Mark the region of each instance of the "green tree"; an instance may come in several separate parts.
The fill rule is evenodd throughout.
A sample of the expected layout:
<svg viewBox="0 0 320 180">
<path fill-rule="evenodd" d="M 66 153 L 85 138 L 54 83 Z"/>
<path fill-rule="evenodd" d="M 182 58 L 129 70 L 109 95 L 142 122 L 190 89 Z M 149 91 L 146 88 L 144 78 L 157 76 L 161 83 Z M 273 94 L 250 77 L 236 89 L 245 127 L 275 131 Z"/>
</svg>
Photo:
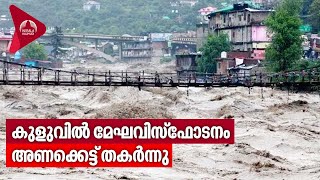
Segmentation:
<svg viewBox="0 0 320 180">
<path fill-rule="evenodd" d="M 219 35 L 209 35 L 207 41 L 204 46 L 199 50 L 202 51 L 202 57 L 197 60 L 198 67 L 198 71 L 200 72 L 207 73 L 211 73 L 216 72 L 216 58 L 220 57 L 222 51 L 230 51 L 231 47 L 231 45 L 227 35 L 225 34 L 221 34 Z"/>
<path fill-rule="evenodd" d="M 45 60 L 47 59 L 47 56 L 44 46 L 37 43 L 32 43 L 30 44 L 23 49 L 23 55 L 28 59 Z"/>
<path fill-rule="evenodd" d="M 301 10 L 302 0 L 283 0 L 280 5 L 276 9 L 276 11 L 269 16 L 266 21 L 267 28 L 273 33 L 272 44 L 267 48 L 266 53 L 267 67 L 269 71 L 277 72 L 284 71 L 290 69 L 301 59 L 302 49 L 302 44 L 301 33 L 299 29 L 302 23 L 299 17 Z"/>
<path fill-rule="evenodd" d="M 312 4 L 311 5 L 309 12 L 311 15 L 310 21 L 313 27 L 313 29 L 315 32 L 319 32 L 320 34 L 320 0 L 314 0 Z"/>
</svg>

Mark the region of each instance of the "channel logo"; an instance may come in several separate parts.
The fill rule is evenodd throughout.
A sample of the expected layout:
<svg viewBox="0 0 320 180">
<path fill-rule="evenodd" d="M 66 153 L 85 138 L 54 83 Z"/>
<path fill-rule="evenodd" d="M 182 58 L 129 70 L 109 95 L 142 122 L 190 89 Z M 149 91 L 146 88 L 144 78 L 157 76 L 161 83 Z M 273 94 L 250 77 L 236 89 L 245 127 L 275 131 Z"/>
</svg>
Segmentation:
<svg viewBox="0 0 320 180">
<path fill-rule="evenodd" d="M 36 34 L 37 30 L 37 25 L 31 20 L 26 20 L 22 22 L 19 29 L 20 33 L 24 36 L 34 36 Z"/>
<path fill-rule="evenodd" d="M 19 50 L 26 46 L 40 37 L 46 32 L 46 26 L 41 22 L 22 10 L 16 6 L 15 5 L 11 5 L 10 7 L 10 11 L 14 25 L 16 30 L 14 34 L 11 46 L 9 52 L 13 54 L 17 52 Z"/>
</svg>

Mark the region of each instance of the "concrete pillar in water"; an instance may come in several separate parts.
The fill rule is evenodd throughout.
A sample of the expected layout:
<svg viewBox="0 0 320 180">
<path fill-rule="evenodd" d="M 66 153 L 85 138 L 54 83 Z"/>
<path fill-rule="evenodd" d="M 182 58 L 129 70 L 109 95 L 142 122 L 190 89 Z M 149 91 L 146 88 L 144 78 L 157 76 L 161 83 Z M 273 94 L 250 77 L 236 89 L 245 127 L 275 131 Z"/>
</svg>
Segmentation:
<svg viewBox="0 0 320 180">
<path fill-rule="evenodd" d="M 122 52 L 123 46 L 122 42 L 119 42 L 119 48 L 118 46 L 119 52 L 119 58 L 121 61 L 123 56 Z"/>
<path fill-rule="evenodd" d="M 98 47 L 98 39 L 96 39 L 95 42 L 95 48 L 97 51 Z"/>
</svg>

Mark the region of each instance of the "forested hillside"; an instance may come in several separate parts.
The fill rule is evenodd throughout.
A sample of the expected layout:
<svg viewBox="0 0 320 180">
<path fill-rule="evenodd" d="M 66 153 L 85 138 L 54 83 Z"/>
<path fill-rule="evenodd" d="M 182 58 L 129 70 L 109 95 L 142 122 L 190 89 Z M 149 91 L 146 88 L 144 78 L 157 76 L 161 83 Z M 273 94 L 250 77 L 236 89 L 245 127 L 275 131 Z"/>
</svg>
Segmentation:
<svg viewBox="0 0 320 180">
<path fill-rule="evenodd" d="M 0 0 L 0 15 L 7 15 L 10 19 L 10 15 L 8 10 L 9 4 L 15 4 L 45 23 L 48 27 L 59 26 L 74 32 L 100 33 L 107 34 L 123 34 L 140 35 L 152 32 L 182 32 L 195 29 L 195 24 L 199 22 L 198 15 L 198 10 L 205 7 L 210 6 L 221 8 L 233 2 L 240 2 L 235 0 L 200 0 L 194 7 L 186 6 L 171 7 L 170 2 L 175 2 L 180 0 L 95 0 L 101 4 L 101 9 L 98 11 L 83 11 L 83 4 L 89 0 Z M 304 5 L 302 15 L 305 22 L 313 25 L 314 30 L 318 31 L 320 28 L 320 15 L 319 10 L 320 4 L 320 0 L 304 0 Z M 0 24 L 1 28 L 5 25 L 12 26 L 8 20 L 8 23 Z"/>
<path fill-rule="evenodd" d="M 171 7 L 170 2 L 175 0 L 96 0 L 101 3 L 101 11 L 93 11 L 85 12 L 83 9 L 83 4 L 87 0 L 16 0 L 12 1 L 4 0 L 0 0 L 0 15 L 5 14 L 9 15 L 8 8 L 9 4 L 12 3 L 25 10 L 43 22 L 48 26 L 61 26 L 65 29 L 67 28 L 71 29 L 76 28 L 75 31 L 93 33 L 116 34 L 142 34 L 150 32 L 180 32 L 194 29 L 197 21 L 198 10 L 204 7 L 211 6 L 220 6 L 222 1 L 214 0 L 199 0 L 199 3 L 194 7 L 187 6 Z"/>
</svg>

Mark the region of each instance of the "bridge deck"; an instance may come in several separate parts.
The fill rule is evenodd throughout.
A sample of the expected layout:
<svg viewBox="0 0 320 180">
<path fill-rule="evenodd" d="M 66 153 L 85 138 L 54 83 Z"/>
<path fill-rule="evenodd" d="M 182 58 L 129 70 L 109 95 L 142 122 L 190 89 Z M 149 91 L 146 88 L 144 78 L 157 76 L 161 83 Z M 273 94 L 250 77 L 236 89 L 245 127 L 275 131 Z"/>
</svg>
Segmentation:
<svg viewBox="0 0 320 180">
<path fill-rule="evenodd" d="M 63 34 L 59 35 L 63 38 L 67 38 L 82 39 L 92 39 L 103 40 L 120 41 L 126 42 L 127 41 L 140 41 L 145 40 L 145 37 L 143 36 L 128 36 L 110 35 L 92 34 L 82 34 L 72 33 L 70 34 Z M 52 36 L 52 34 L 45 34 L 41 37 L 44 38 L 51 38 Z"/>
<path fill-rule="evenodd" d="M 143 71 L 137 72 L 113 72 L 109 71 L 105 72 L 85 72 L 67 71 L 47 68 L 35 67 L 31 67 L 21 64 L 0 60 L 0 85 L 33 85 L 60 86 L 132 86 L 141 88 L 142 87 L 236 87 L 240 86 L 245 87 L 297 87 L 320 87 L 320 73 L 313 71 L 303 75 L 295 73 L 279 74 L 256 74 L 252 75 L 238 74 L 234 76 L 213 74 L 196 74 L 196 76 L 178 76 L 174 73 L 147 73 Z"/>
</svg>

